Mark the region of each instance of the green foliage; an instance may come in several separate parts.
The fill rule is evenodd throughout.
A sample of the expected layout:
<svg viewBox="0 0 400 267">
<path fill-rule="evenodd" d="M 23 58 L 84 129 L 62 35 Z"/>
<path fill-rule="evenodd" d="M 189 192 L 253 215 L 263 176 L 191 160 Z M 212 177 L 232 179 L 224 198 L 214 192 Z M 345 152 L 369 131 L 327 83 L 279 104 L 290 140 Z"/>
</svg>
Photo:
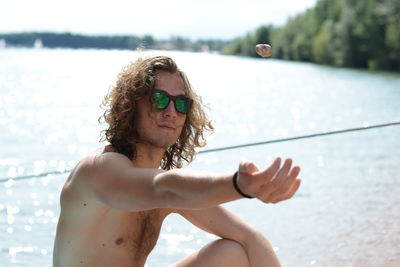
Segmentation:
<svg viewBox="0 0 400 267">
<path fill-rule="evenodd" d="M 318 0 L 315 7 L 289 19 L 285 26 L 277 28 L 267 25 L 260 26 L 255 31 L 235 39 L 230 42 L 218 40 L 203 40 L 193 41 L 179 37 L 173 37 L 167 41 L 154 40 L 149 34 L 143 37 L 131 36 L 86 36 L 67 33 L 58 34 L 52 33 L 38 33 L 0 34 L 0 39 L 5 40 L 8 46 L 19 46 L 32 47 L 36 40 L 40 39 L 45 47 L 99 48 L 110 49 L 134 49 L 138 48 L 188 50 L 186 51 L 219 51 L 223 54 L 257 57 L 254 46 L 259 43 L 268 43 L 272 45 L 272 57 L 289 60 L 313 62 L 341 67 L 400 70 L 400 0 Z"/>
<path fill-rule="evenodd" d="M 272 26 L 261 26 L 256 30 L 254 39 L 255 39 L 254 41 L 256 44 L 261 43 L 268 43 L 270 40 Z"/>
<path fill-rule="evenodd" d="M 277 28 L 262 26 L 253 33 L 249 33 L 243 38 L 237 38 L 222 51 L 226 54 L 232 54 L 250 56 L 257 56 L 254 52 L 254 45 L 258 43 L 271 43 L 273 50 L 272 57 L 289 60 L 308 61 L 342 67 L 400 70 L 400 0 L 319 0 L 314 8 L 308 10 L 290 19 L 283 27 Z M 260 39 L 261 33 L 266 34 Z"/>
<path fill-rule="evenodd" d="M 256 57 L 258 55 L 255 51 L 255 45 L 259 43 L 269 43 L 271 39 L 270 39 L 272 28 L 271 26 L 262 26 L 256 30 L 255 34 L 249 33 L 243 38 L 237 38 L 223 48 L 221 52 L 223 54 L 231 54 L 236 55 Z"/>
<path fill-rule="evenodd" d="M 333 52 L 335 48 L 333 44 L 332 32 L 332 21 L 328 20 L 323 23 L 323 24 L 316 36 L 313 38 L 312 49 L 312 56 L 315 62 L 323 64 L 333 64 L 334 62 L 333 56 Z"/>
<path fill-rule="evenodd" d="M 178 50 L 183 50 L 185 49 L 187 40 L 184 39 L 180 37 L 173 37 L 172 39 L 171 37 L 171 42 L 174 47 Z"/>
</svg>

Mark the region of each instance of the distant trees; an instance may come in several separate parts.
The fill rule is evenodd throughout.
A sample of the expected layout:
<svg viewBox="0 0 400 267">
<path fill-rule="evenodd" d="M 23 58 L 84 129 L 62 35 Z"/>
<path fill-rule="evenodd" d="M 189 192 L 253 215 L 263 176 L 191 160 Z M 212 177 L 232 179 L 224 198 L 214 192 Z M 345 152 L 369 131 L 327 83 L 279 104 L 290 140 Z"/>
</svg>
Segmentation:
<svg viewBox="0 0 400 267">
<path fill-rule="evenodd" d="M 255 51 L 255 45 L 259 43 L 264 43 L 269 41 L 271 34 L 272 26 L 261 26 L 256 30 L 254 34 L 248 33 L 245 37 L 237 38 L 224 47 L 221 52 L 223 54 L 231 54 L 245 56 L 250 56 L 255 57 L 258 55 Z"/>
<path fill-rule="evenodd" d="M 288 20 L 285 26 L 278 28 L 270 26 L 262 26 L 253 33 L 249 33 L 243 38 L 237 38 L 221 52 L 228 54 L 255 56 L 254 47 L 255 43 L 270 43 L 273 48 L 273 57 L 290 60 L 314 62 L 342 67 L 400 70 L 400 0 L 319 0 L 314 8 L 308 10 Z"/>
<path fill-rule="evenodd" d="M 400 0 L 318 0 L 315 7 L 289 19 L 284 27 L 274 27 L 270 25 L 265 25 L 258 28 L 253 32 L 230 41 L 214 40 L 203 40 L 193 41 L 180 37 L 172 37 L 168 40 L 155 40 L 150 34 L 143 37 L 131 36 L 87 36 L 68 33 L 34 33 L 0 34 L 1 45 L 5 42 L 7 46 L 25 46 L 32 47 L 38 39 L 44 47 L 98 48 L 103 49 L 133 49 L 140 48 L 197 51 L 220 51 L 224 54 L 229 54 L 256 57 L 257 55 L 254 49 L 257 43 L 270 43 L 272 47 L 272 57 L 283 59 L 318 63 L 342 67 L 350 67 L 376 69 L 400 70 Z"/>
<path fill-rule="evenodd" d="M 7 46 L 33 47 L 36 41 L 40 39 L 42 47 L 55 48 L 86 48 L 109 49 L 128 49 L 133 50 L 138 48 L 157 49 L 181 50 L 192 51 L 220 51 L 229 42 L 218 40 L 203 40 L 193 41 L 179 37 L 171 37 L 170 40 L 155 40 L 152 36 L 148 35 L 142 36 L 144 37 L 122 35 L 110 36 L 93 36 L 68 33 L 44 33 L 34 32 L 32 33 L 22 33 L 0 34 L 0 40 L 4 40 Z"/>
<path fill-rule="evenodd" d="M 132 36 L 89 36 L 66 33 L 17 33 L 13 34 L 4 34 L 0 35 L 0 39 L 5 39 L 7 46 L 15 46 L 32 47 L 35 41 L 36 40 L 40 39 L 43 46 L 51 48 L 61 47 L 78 48 L 89 48 L 112 49 L 133 49 L 144 43 L 152 43 L 152 38 L 147 36 L 143 38 Z"/>
</svg>

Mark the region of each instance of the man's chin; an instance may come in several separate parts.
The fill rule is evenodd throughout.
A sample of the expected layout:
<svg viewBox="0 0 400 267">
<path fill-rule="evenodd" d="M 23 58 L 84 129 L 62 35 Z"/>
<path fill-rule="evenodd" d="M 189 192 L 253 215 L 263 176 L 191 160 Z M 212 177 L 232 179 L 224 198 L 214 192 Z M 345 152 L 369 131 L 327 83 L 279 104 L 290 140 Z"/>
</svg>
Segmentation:
<svg viewBox="0 0 400 267">
<path fill-rule="evenodd" d="M 164 150 L 166 150 L 173 146 L 175 143 L 176 142 L 171 142 L 159 140 L 147 140 L 140 142 L 142 143 L 152 147 Z"/>
</svg>

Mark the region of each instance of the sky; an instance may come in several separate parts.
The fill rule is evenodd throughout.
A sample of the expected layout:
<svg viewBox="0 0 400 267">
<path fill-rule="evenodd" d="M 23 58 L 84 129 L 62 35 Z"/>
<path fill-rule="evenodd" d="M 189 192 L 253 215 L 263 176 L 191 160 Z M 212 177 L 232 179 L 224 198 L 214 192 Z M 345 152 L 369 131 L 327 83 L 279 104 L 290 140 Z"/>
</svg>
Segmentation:
<svg viewBox="0 0 400 267">
<path fill-rule="evenodd" d="M 276 25 L 283 25 L 289 17 L 298 14 L 315 5 L 317 0 L 180 0 L 111 0 L 105 1 L 99 0 L 0 0 L 0 33 L 37 31 L 66 32 L 97 35 L 133 35 L 142 36 L 148 34 L 156 38 L 169 38 L 173 36 L 178 36 L 193 39 L 229 39 L 242 36 L 249 32 L 253 32 L 258 26 L 271 24 Z"/>
</svg>

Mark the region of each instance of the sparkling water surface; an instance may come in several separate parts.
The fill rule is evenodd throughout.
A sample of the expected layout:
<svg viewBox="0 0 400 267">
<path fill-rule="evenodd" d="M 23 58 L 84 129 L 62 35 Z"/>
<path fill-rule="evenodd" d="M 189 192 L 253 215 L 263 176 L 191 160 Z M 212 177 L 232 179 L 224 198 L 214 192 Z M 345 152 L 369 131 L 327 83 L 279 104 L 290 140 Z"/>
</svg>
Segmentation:
<svg viewBox="0 0 400 267">
<path fill-rule="evenodd" d="M 96 121 L 103 111 L 98 107 L 103 97 L 114 83 L 118 73 L 128 62 L 140 56 L 159 55 L 171 55 L 187 74 L 194 88 L 209 107 L 208 112 L 216 127 L 215 133 L 208 138 L 208 148 L 228 146 L 381 123 L 400 121 L 400 74 L 332 68 L 311 64 L 195 53 L 156 51 L 135 52 L 129 51 L 46 49 L 0 49 L 0 178 L 9 178 L 46 172 L 70 170 L 82 156 L 102 145 L 98 142 L 103 125 Z M 302 185 L 295 197 L 289 201 L 273 205 L 266 205 L 254 200 L 242 200 L 223 205 L 266 235 L 276 250 L 284 266 L 400 266 L 400 127 L 393 126 L 370 130 L 198 155 L 195 161 L 187 168 L 233 173 L 241 160 L 252 160 L 261 168 L 266 167 L 275 156 L 292 157 L 301 168 Z M 0 266 L 51 266 L 53 241 L 59 212 L 59 193 L 68 173 L 29 179 L 4 181 L 0 183 Z M 217 238 L 200 230 L 176 215 L 171 215 L 164 223 L 158 244 L 150 256 L 146 266 L 168 266 Z"/>
</svg>

